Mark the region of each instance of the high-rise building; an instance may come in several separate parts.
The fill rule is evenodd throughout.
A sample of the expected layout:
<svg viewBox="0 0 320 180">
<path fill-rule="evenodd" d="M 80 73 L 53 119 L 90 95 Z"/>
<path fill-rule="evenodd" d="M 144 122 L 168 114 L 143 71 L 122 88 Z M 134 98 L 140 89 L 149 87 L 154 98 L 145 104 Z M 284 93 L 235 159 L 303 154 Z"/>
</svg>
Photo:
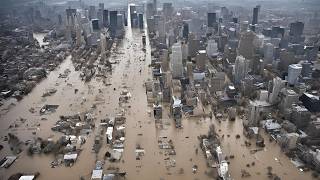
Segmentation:
<svg viewBox="0 0 320 180">
<path fill-rule="evenodd" d="M 299 60 L 295 57 L 294 53 L 285 49 L 281 49 L 279 53 L 280 60 L 279 65 L 279 69 L 284 72 L 287 72 L 288 71 L 288 67 L 291 63 L 292 64 L 298 63 Z"/>
<path fill-rule="evenodd" d="M 270 111 L 270 104 L 264 101 L 260 101 L 256 100 L 257 101 L 251 101 L 249 102 L 248 111 L 248 125 L 251 126 L 257 126 L 262 119 L 263 115 L 263 113 L 268 113 L 266 112 Z"/>
<path fill-rule="evenodd" d="M 237 17 L 233 17 L 232 20 L 233 23 L 238 23 L 238 18 Z"/>
<path fill-rule="evenodd" d="M 259 55 L 255 55 L 250 65 L 251 65 L 251 72 L 256 75 L 262 75 L 264 70 L 264 63 L 263 59 L 261 59 Z"/>
<path fill-rule="evenodd" d="M 194 34 L 197 38 L 200 38 L 201 34 L 201 30 L 202 22 L 200 19 L 201 18 L 192 18 L 192 19 L 187 21 L 189 26 L 189 32 Z"/>
<path fill-rule="evenodd" d="M 242 23 L 241 21 L 240 28 L 241 33 L 242 32 L 246 32 L 247 31 L 249 26 L 249 22 L 247 21 L 243 21 Z"/>
<path fill-rule="evenodd" d="M 131 27 L 135 28 L 138 27 L 139 23 L 138 15 L 135 10 L 132 14 L 131 12 Z"/>
<path fill-rule="evenodd" d="M 175 78 L 179 78 L 183 77 L 183 71 L 182 56 L 182 52 L 181 45 L 178 41 L 178 43 L 173 44 L 172 48 L 171 63 L 171 67 L 172 77 Z"/>
<path fill-rule="evenodd" d="M 155 30 L 155 20 L 152 16 L 151 18 L 147 18 L 148 31 L 150 32 L 154 32 Z"/>
<path fill-rule="evenodd" d="M 131 14 L 137 11 L 137 6 L 133 4 L 131 4 L 130 7 L 130 12 Z"/>
<path fill-rule="evenodd" d="M 276 103 L 276 101 L 281 90 L 284 86 L 285 85 L 284 80 L 283 81 L 280 77 L 276 77 L 274 78 L 273 79 L 272 83 L 272 87 L 269 97 L 269 102 L 272 104 Z"/>
<path fill-rule="evenodd" d="M 76 25 L 76 44 L 77 46 L 81 46 L 82 42 L 82 40 L 81 29 L 79 25 Z"/>
<path fill-rule="evenodd" d="M 105 33 L 101 33 L 100 36 L 100 41 L 101 55 L 102 60 L 105 60 L 106 56 L 107 41 L 107 35 Z"/>
<path fill-rule="evenodd" d="M 99 24 L 99 19 L 93 19 L 91 20 L 92 26 L 93 31 L 99 30 L 100 29 Z"/>
<path fill-rule="evenodd" d="M 217 43 L 216 43 L 214 39 L 209 39 L 208 42 L 206 50 L 207 50 L 207 54 L 209 58 L 217 55 L 218 51 Z"/>
<path fill-rule="evenodd" d="M 142 29 L 144 28 L 144 22 L 143 18 L 144 20 L 143 15 L 141 12 L 139 15 L 138 13 L 138 20 L 139 28 Z"/>
<path fill-rule="evenodd" d="M 208 61 L 207 51 L 205 50 L 199 50 L 196 56 L 196 64 L 198 69 L 203 72 L 204 71 L 206 70 L 206 65 Z"/>
<path fill-rule="evenodd" d="M 289 84 L 292 85 L 296 84 L 298 81 L 298 79 L 301 73 L 302 69 L 302 68 L 301 64 L 291 64 L 290 66 L 289 64 L 288 71 L 288 77 L 287 79 Z"/>
<path fill-rule="evenodd" d="M 242 32 L 241 37 L 239 42 L 239 46 L 238 49 L 239 55 L 241 55 L 246 59 L 252 60 L 253 58 L 255 46 L 254 45 L 254 39 L 256 38 L 256 34 L 254 32 L 250 31 L 247 31 L 243 33 Z"/>
<path fill-rule="evenodd" d="M 189 27 L 188 23 L 184 23 L 183 26 L 182 34 L 183 38 L 188 39 L 189 31 Z"/>
<path fill-rule="evenodd" d="M 290 30 L 289 34 L 290 36 L 294 36 L 297 37 L 302 36 L 304 28 L 304 23 L 302 22 L 297 21 L 293 23 L 290 23 Z"/>
<path fill-rule="evenodd" d="M 96 18 L 97 14 L 95 7 L 96 6 L 89 6 L 89 20 L 94 19 Z"/>
<path fill-rule="evenodd" d="M 99 3 L 99 10 L 104 10 L 104 3 Z"/>
<path fill-rule="evenodd" d="M 169 64 L 168 55 L 169 57 L 168 50 L 166 49 L 162 49 L 160 54 L 161 68 L 163 72 L 167 72 L 169 68 Z"/>
<path fill-rule="evenodd" d="M 194 57 L 195 57 L 199 49 L 200 45 L 200 40 L 198 39 L 193 38 L 195 37 L 191 37 L 189 36 L 188 48 L 188 52 L 189 56 Z"/>
<path fill-rule="evenodd" d="M 252 25 L 258 24 L 258 19 L 259 7 L 255 7 L 254 9 L 253 7 L 253 12 Z"/>
<path fill-rule="evenodd" d="M 69 9 L 71 8 L 67 9 L 66 8 L 67 22 L 66 21 L 67 26 L 75 27 L 73 26 L 75 26 L 76 14 L 76 9 Z"/>
<path fill-rule="evenodd" d="M 271 43 L 268 43 L 264 44 L 264 63 L 267 64 L 272 64 L 274 57 L 274 47 Z"/>
<path fill-rule="evenodd" d="M 159 37 L 159 41 L 163 43 L 165 42 L 166 33 L 165 28 L 165 20 L 163 18 L 159 18 L 157 22 L 157 30 Z"/>
<path fill-rule="evenodd" d="M 310 62 L 306 61 L 302 62 L 302 69 L 301 73 L 302 77 L 311 77 L 312 71 L 312 66 Z"/>
<path fill-rule="evenodd" d="M 114 35 L 115 35 L 117 27 L 117 21 L 118 23 L 117 18 L 117 16 L 118 12 L 116 11 L 111 11 L 109 12 L 110 14 L 110 26 L 111 34 Z"/>
<path fill-rule="evenodd" d="M 163 13 L 166 19 L 172 18 L 171 17 L 173 13 L 173 8 L 172 3 L 163 3 Z"/>
<path fill-rule="evenodd" d="M 124 27 L 124 18 L 123 14 L 117 14 L 117 29 L 123 29 Z"/>
<path fill-rule="evenodd" d="M 203 72 L 204 71 L 206 70 L 206 66 L 208 59 L 206 50 L 199 50 L 197 54 L 195 60 L 196 58 L 196 65 L 199 70 Z"/>
<path fill-rule="evenodd" d="M 234 80 L 235 84 L 239 84 L 241 83 L 241 79 L 242 81 L 246 76 L 248 72 L 249 66 L 248 60 L 247 60 L 242 56 L 237 56 L 235 63 L 234 76 Z"/>
<path fill-rule="evenodd" d="M 229 12 L 228 8 L 224 7 L 221 7 L 221 17 L 223 18 L 227 18 L 228 14 L 229 16 Z"/>
<path fill-rule="evenodd" d="M 103 10 L 101 9 L 99 9 L 97 13 L 97 19 L 99 19 L 99 25 L 101 29 L 103 26 Z"/>
<path fill-rule="evenodd" d="M 109 11 L 107 10 L 103 10 L 103 26 L 106 27 L 109 25 Z"/>
<path fill-rule="evenodd" d="M 182 42 L 181 44 L 182 54 L 182 58 L 183 60 L 187 60 L 188 56 L 188 45 L 186 43 Z"/>
<path fill-rule="evenodd" d="M 303 93 L 303 94 L 299 99 L 308 110 L 312 112 L 320 112 L 320 97 L 312 94 L 307 93 Z"/>
<path fill-rule="evenodd" d="M 275 38 L 282 37 L 284 36 L 285 30 L 283 27 L 277 26 L 272 26 L 271 33 L 271 38 Z"/>
<path fill-rule="evenodd" d="M 288 89 L 283 89 L 281 92 L 281 101 L 279 105 L 281 110 L 283 111 L 287 109 L 290 109 L 294 103 L 295 105 L 299 100 L 299 94 L 297 94 L 294 90 Z"/>
<path fill-rule="evenodd" d="M 208 13 L 207 15 L 207 19 L 208 27 L 214 27 L 214 23 L 216 23 L 216 13 Z"/>
<path fill-rule="evenodd" d="M 187 70 L 186 71 L 186 75 L 188 78 L 192 77 L 193 73 L 193 63 L 191 61 L 187 61 L 189 62 L 186 62 L 186 66 Z"/>
<path fill-rule="evenodd" d="M 292 108 L 291 120 L 299 129 L 304 128 L 307 126 L 310 121 L 311 114 L 309 110 L 303 106 L 295 105 L 293 105 Z"/>
<path fill-rule="evenodd" d="M 153 0 L 154 15 L 155 14 L 157 14 L 157 0 Z"/>
<path fill-rule="evenodd" d="M 155 16 L 154 11 L 154 7 L 153 3 L 147 3 L 146 11 L 146 15 L 148 19 L 149 18 L 153 16 L 154 14 Z"/>
</svg>

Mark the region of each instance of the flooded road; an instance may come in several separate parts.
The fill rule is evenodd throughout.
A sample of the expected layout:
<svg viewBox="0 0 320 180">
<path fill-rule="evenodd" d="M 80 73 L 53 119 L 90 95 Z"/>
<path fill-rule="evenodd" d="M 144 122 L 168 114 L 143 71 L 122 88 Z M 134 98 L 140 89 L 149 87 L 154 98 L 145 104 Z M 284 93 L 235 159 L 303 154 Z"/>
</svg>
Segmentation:
<svg viewBox="0 0 320 180">
<path fill-rule="evenodd" d="M 122 171 L 127 172 L 127 180 L 141 179 L 146 180 L 172 179 L 176 180 L 213 179 L 212 175 L 216 175 L 214 169 L 208 168 L 203 153 L 200 148 L 197 137 L 202 134 L 207 134 L 210 124 L 215 124 L 220 136 L 230 134 L 229 138 L 225 137 L 222 141 L 223 151 L 228 155 L 235 155 L 235 158 L 230 160 L 230 168 L 232 179 L 241 179 L 241 169 L 246 169 L 251 175 L 248 179 L 267 179 L 267 166 L 272 166 L 274 172 L 282 178 L 290 180 L 311 179 L 310 173 L 299 172 L 282 152 L 277 144 L 266 142 L 266 149 L 250 155 L 249 149 L 243 145 L 245 139 L 242 133 L 242 123 L 240 119 L 233 122 L 224 121 L 220 124 L 216 120 L 202 117 L 182 118 L 183 129 L 176 129 L 173 120 L 169 118 L 167 106 L 162 119 L 162 127 L 158 127 L 152 114 L 147 113 L 152 111 L 152 106 L 147 101 L 144 84 L 147 80 L 152 78 L 151 70 L 149 66 L 151 62 L 151 51 L 147 35 L 146 53 L 142 50 L 143 46 L 141 39 L 146 33 L 146 23 L 144 32 L 130 27 L 130 21 L 128 17 L 128 25 L 124 39 L 119 46 L 117 50 L 110 58 L 120 63 L 114 65 L 112 73 L 107 79 L 111 85 L 107 86 L 97 77 L 86 83 L 80 80 L 80 72 L 74 70 L 70 55 L 66 58 L 64 62 L 44 80 L 34 88 L 32 92 L 21 101 L 11 105 L 10 109 L 5 110 L 6 106 L 1 108 L 0 135 L 2 145 L 7 144 L 2 140 L 9 132 L 15 134 L 24 142 L 37 137 L 57 139 L 63 134 L 53 132 L 51 128 L 59 118 L 60 115 L 72 115 L 85 112 L 92 112 L 96 118 L 96 128 L 102 118 L 113 117 L 123 109 L 126 113 L 126 137 L 124 151 L 121 161 L 113 163 L 105 160 L 104 169 L 105 173 L 112 167 L 118 167 Z M 88 134 L 86 143 L 82 146 L 82 150 L 75 164 L 71 167 L 59 166 L 51 169 L 50 163 L 55 158 L 51 155 L 38 155 L 28 156 L 25 148 L 16 161 L 9 169 L 0 169 L 0 180 L 5 180 L 11 175 L 18 172 L 31 173 L 40 172 L 39 180 L 53 180 L 57 179 L 66 180 L 85 178 L 90 180 L 91 172 L 97 160 L 102 160 L 109 147 L 104 143 L 98 155 L 93 152 L 92 148 L 95 132 Z M 170 138 L 175 146 L 176 155 L 169 155 L 159 148 L 158 140 L 162 137 Z M 46 104 L 55 104 L 59 106 L 55 113 L 39 116 L 39 109 Z M 126 105 L 119 107 L 120 92 L 126 88 L 133 96 Z M 145 149 L 145 154 L 140 160 L 136 160 L 135 151 L 137 144 Z M 54 88 L 58 91 L 51 96 L 41 97 L 48 88 Z M 11 154 L 8 145 L 0 153 L 0 158 Z M 65 78 L 59 78 L 59 74 L 63 73 L 68 68 L 71 73 Z M 175 167 L 169 167 L 165 162 L 169 158 L 175 162 Z M 197 172 L 193 173 L 191 168 L 195 165 L 199 166 Z M 255 166 L 247 168 L 246 164 L 254 162 Z M 24 123 L 20 122 L 19 117 L 27 119 Z M 235 138 L 236 134 L 241 134 L 240 140 Z M 31 108 L 35 109 L 35 113 L 30 112 Z M 79 93 L 74 93 L 77 88 Z M 197 154 L 196 149 L 200 150 Z"/>
<path fill-rule="evenodd" d="M 220 137 L 225 136 L 221 139 L 221 143 L 223 151 L 227 156 L 234 155 L 234 159 L 229 159 L 230 163 L 229 170 L 230 168 L 231 177 L 234 179 L 241 179 L 241 171 L 245 170 L 250 173 L 251 176 L 243 179 L 248 179 L 252 180 L 261 179 L 265 180 L 269 179 L 267 176 L 267 167 L 270 166 L 272 167 L 272 172 L 279 176 L 281 179 L 290 180 L 313 179 L 310 172 L 300 172 L 298 168 L 296 168 L 290 160 L 281 150 L 279 145 L 274 141 L 269 143 L 269 136 L 261 128 L 260 132 L 265 140 L 265 146 L 262 150 L 255 153 L 250 153 L 250 150 L 258 149 L 260 148 L 256 147 L 254 138 L 250 139 L 252 140 L 246 138 L 243 133 L 242 123 L 242 119 L 238 118 L 233 122 L 228 120 L 218 123 L 218 121 L 214 121 L 215 126 L 218 133 Z M 245 141 L 249 141 L 252 145 L 249 147 L 245 146 Z M 240 135 L 239 139 L 236 138 L 236 135 Z M 249 164 L 249 167 L 246 166 Z"/>
<path fill-rule="evenodd" d="M 3 140 L 8 133 L 12 133 L 18 136 L 20 140 L 24 142 L 37 137 L 44 139 L 50 138 L 56 140 L 60 138 L 62 134 L 54 132 L 50 129 L 59 118 L 60 115 L 73 115 L 79 113 L 92 112 L 96 118 L 96 125 L 103 118 L 115 116 L 120 110 L 125 109 L 127 118 L 126 125 L 126 139 L 122 161 L 115 163 L 105 162 L 104 168 L 107 172 L 110 167 L 118 167 L 123 171 L 127 172 L 127 179 L 197 179 L 210 179 L 204 173 L 207 168 L 202 154 L 196 155 L 194 149 L 199 144 L 197 138 L 201 131 L 193 132 L 195 128 L 199 128 L 196 122 L 186 121 L 185 129 L 176 132 L 171 119 L 164 119 L 172 124 L 164 130 L 156 130 L 154 119 L 147 114 L 152 109 L 147 103 L 144 84 L 146 80 L 152 78 L 149 66 L 151 59 L 150 45 L 147 38 L 146 54 L 142 49 L 142 32 L 138 29 L 130 29 L 130 23 L 124 39 L 118 48 L 116 53 L 111 55 L 110 59 L 119 62 L 114 66 L 112 74 L 107 78 L 111 86 L 105 86 L 101 79 L 95 78 L 86 84 L 79 78 L 80 72 L 74 70 L 70 55 L 55 71 L 50 72 L 47 78 L 39 83 L 30 94 L 25 97 L 19 102 L 14 102 L 8 110 L 6 104 L 1 109 L 0 133 L 1 139 L 1 144 L 5 145 L 0 154 L 1 159 L 7 155 L 11 155 L 9 148 Z M 23 152 L 19 154 L 16 162 L 9 169 L 0 169 L 0 179 L 6 179 L 13 174 L 19 172 L 29 173 L 40 172 L 39 180 L 68 179 L 78 179 L 82 177 L 89 179 L 96 160 L 102 160 L 104 155 L 108 148 L 105 143 L 97 156 L 92 150 L 94 132 L 88 135 L 86 143 L 81 148 L 82 150 L 75 164 L 71 167 L 59 166 L 55 168 L 51 168 L 50 164 L 54 159 L 53 155 L 36 154 L 32 156 L 27 155 L 27 146 L 23 147 Z M 167 169 L 164 163 L 166 155 L 161 152 L 158 146 L 158 139 L 159 135 L 165 135 L 173 140 L 177 154 L 174 158 L 176 162 L 176 167 Z M 133 96 L 125 108 L 118 105 L 120 93 L 124 89 L 128 89 Z M 40 116 L 38 111 L 46 104 L 60 105 L 54 113 Z M 135 151 L 137 143 L 146 151 L 141 160 L 136 160 Z M 49 97 L 41 97 L 48 88 L 54 88 L 58 91 Z M 59 74 L 63 74 L 66 69 L 71 70 L 67 78 L 59 78 Z M 196 163 L 199 167 L 198 173 L 192 174 L 192 167 Z M 20 117 L 26 119 L 25 123 L 20 121 Z M 207 132 L 207 127 L 203 126 L 202 130 Z M 74 89 L 79 89 L 78 93 L 74 93 Z M 182 174 L 180 168 L 184 168 L 184 172 Z M 104 102 L 96 101 L 103 98 Z M 95 103 L 97 108 L 92 108 Z"/>
</svg>

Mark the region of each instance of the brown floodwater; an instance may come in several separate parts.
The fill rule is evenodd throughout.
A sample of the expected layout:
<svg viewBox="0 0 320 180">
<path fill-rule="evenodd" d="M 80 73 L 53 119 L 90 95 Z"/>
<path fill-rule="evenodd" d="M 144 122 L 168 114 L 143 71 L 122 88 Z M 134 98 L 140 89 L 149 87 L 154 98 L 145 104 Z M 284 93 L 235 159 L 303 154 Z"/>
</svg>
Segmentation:
<svg viewBox="0 0 320 180">
<path fill-rule="evenodd" d="M 220 135 L 225 134 L 222 144 L 223 151 L 228 155 L 235 155 L 234 159 L 230 160 L 230 170 L 233 179 L 241 179 L 241 169 L 246 169 L 251 175 L 250 179 L 267 179 L 267 166 L 272 166 L 274 172 L 284 179 L 292 180 L 311 179 L 311 173 L 299 172 L 282 152 L 277 144 L 266 142 L 266 149 L 253 155 L 249 153 L 250 149 L 243 145 L 245 139 L 242 134 L 242 123 L 239 118 L 234 122 L 224 121 L 220 124 L 216 121 L 201 116 L 182 119 L 183 129 L 176 129 L 173 120 L 168 117 L 168 109 L 164 112 L 162 121 L 163 127 L 157 129 L 155 119 L 147 113 L 153 108 L 147 102 L 144 84 L 146 80 L 152 78 L 151 70 L 148 66 L 151 61 L 150 45 L 147 37 L 146 53 L 142 51 L 142 43 L 141 38 L 144 34 L 138 29 L 130 29 L 130 19 L 128 19 L 129 24 L 125 36 L 118 49 L 110 58 L 118 62 L 113 69 L 107 80 L 111 85 L 106 87 L 100 78 L 95 78 L 86 83 L 79 78 L 80 72 L 75 71 L 69 55 L 62 64 L 35 87 L 32 92 L 19 102 L 9 100 L 1 107 L 0 116 L 0 143 L 6 147 L 0 152 L 0 158 L 12 154 L 3 139 L 9 132 L 16 134 L 23 142 L 36 137 L 59 139 L 62 134 L 51 131 L 51 127 L 58 120 L 60 115 L 71 115 L 82 112 L 91 111 L 97 119 L 96 124 L 103 118 L 115 116 L 121 109 L 125 110 L 127 119 L 125 124 L 126 128 L 126 136 L 124 152 L 120 162 L 113 163 L 106 161 L 104 167 L 105 173 L 109 167 L 119 167 L 121 171 L 127 172 L 127 179 L 132 180 L 138 179 L 149 180 L 161 179 L 188 180 L 200 179 L 198 180 L 213 179 L 205 173 L 213 170 L 208 168 L 197 138 L 201 134 L 206 134 L 211 123 L 216 124 L 216 130 L 221 129 Z M 0 180 L 6 179 L 11 175 L 18 172 L 32 173 L 40 172 L 39 180 L 52 180 L 59 179 L 63 180 L 78 179 L 82 176 L 90 180 L 91 171 L 95 166 L 96 160 L 103 160 L 104 154 L 109 148 L 105 143 L 97 156 L 92 150 L 95 131 L 88 136 L 87 142 L 82 147 L 82 151 L 74 166 L 70 167 L 59 166 L 51 169 L 50 163 L 55 158 L 51 155 L 38 155 L 28 156 L 25 149 L 14 164 L 9 169 L 0 169 Z M 165 160 L 168 156 L 158 146 L 159 137 L 164 136 L 172 140 L 175 147 L 176 155 L 170 156 L 176 163 L 176 167 L 166 168 Z M 128 89 L 133 96 L 125 106 L 119 107 L 119 97 L 122 89 Z M 46 104 L 58 104 L 59 106 L 55 113 L 39 116 L 39 109 Z M 136 160 L 135 149 L 137 144 L 144 148 L 145 154 L 140 160 Z M 45 98 L 41 97 L 47 88 L 56 88 L 57 92 L 51 96 Z M 20 117 L 27 119 L 24 123 L 15 128 L 7 128 Z M 71 71 L 65 80 L 57 77 L 67 69 Z M 198 173 L 192 173 L 192 165 L 198 165 Z M 97 103 L 96 96 L 104 98 L 104 102 Z M 255 161 L 255 166 L 247 168 L 246 164 Z M 29 108 L 34 108 L 37 112 L 31 113 Z M 241 134 L 240 140 L 235 138 L 236 134 Z M 74 89 L 79 89 L 78 93 L 74 94 Z M 91 108 L 96 102 L 97 108 Z M 139 61 L 145 57 L 146 61 Z M 42 116 L 48 120 L 41 120 Z M 195 154 L 198 147 L 199 153 Z M 229 138 L 225 137 L 229 133 Z M 180 172 L 183 167 L 183 173 Z M 36 132 L 35 136 L 32 132 Z"/>
</svg>

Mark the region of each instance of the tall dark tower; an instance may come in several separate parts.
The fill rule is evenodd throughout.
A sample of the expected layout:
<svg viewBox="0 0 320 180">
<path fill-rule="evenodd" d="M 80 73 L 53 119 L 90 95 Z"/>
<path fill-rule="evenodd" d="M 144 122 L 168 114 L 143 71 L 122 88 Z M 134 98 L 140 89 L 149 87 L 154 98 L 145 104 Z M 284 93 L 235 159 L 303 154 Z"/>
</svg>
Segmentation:
<svg viewBox="0 0 320 180">
<path fill-rule="evenodd" d="M 208 13 L 207 15 L 208 27 L 214 27 L 214 23 L 216 23 L 216 13 Z"/>
<path fill-rule="evenodd" d="M 138 20 L 139 28 L 141 29 L 145 28 L 144 27 L 143 14 L 142 13 L 138 14 Z"/>
<path fill-rule="evenodd" d="M 157 14 L 157 0 L 153 0 L 153 3 L 154 13 Z"/>
<path fill-rule="evenodd" d="M 258 24 L 258 19 L 259 7 L 255 7 L 254 9 L 253 7 L 253 14 L 252 25 Z"/>
<path fill-rule="evenodd" d="M 111 34 L 114 35 L 116 34 L 117 22 L 117 16 L 118 12 L 116 11 L 112 11 L 108 12 L 110 13 L 110 26 Z"/>
<path fill-rule="evenodd" d="M 182 31 L 183 38 L 188 39 L 189 31 L 189 27 L 188 23 L 184 23 L 183 28 L 183 33 Z"/>
<path fill-rule="evenodd" d="M 107 10 L 103 10 L 103 26 L 106 27 L 108 26 L 109 22 L 109 11 Z"/>
<path fill-rule="evenodd" d="M 293 23 L 290 23 L 290 30 L 289 35 L 291 36 L 295 36 L 299 37 L 297 36 L 302 36 L 304 28 L 304 23 L 302 22 L 297 21 Z"/>
</svg>

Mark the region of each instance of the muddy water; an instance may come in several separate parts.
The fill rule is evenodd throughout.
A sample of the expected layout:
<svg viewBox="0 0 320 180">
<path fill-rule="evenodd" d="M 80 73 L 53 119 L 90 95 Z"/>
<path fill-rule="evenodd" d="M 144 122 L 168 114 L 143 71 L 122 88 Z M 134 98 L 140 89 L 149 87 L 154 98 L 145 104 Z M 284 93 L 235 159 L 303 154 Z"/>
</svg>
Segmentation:
<svg viewBox="0 0 320 180">
<path fill-rule="evenodd" d="M 195 122 L 186 123 L 185 127 L 190 127 L 177 132 L 171 125 L 165 130 L 156 130 L 154 119 L 148 115 L 147 111 L 149 110 L 143 85 L 146 80 L 151 77 L 151 70 L 147 67 L 151 60 L 149 43 L 147 46 L 147 53 L 142 52 L 142 43 L 141 38 L 143 34 L 138 30 L 128 28 L 126 31 L 126 36 L 116 53 L 111 58 L 119 62 L 114 68 L 109 81 L 112 85 L 105 87 L 99 78 L 95 78 L 91 82 L 85 83 L 80 80 L 79 73 L 74 70 L 71 60 L 71 56 L 67 57 L 57 70 L 50 73 L 47 78 L 37 85 L 30 94 L 7 110 L 5 104 L 1 109 L 0 133 L 1 139 L 1 144 L 6 146 L 0 153 L 0 158 L 11 154 L 9 148 L 3 140 L 4 136 L 8 133 L 14 133 L 23 141 L 38 137 L 57 139 L 63 134 L 52 132 L 51 129 L 52 125 L 57 121 L 60 115 L 71 115 L 80 112 L 92 111 L 97 119 L 97 125 L 99 120 L 107 116 L 114 116 L 120 109 L 118 105 L 119 94 L 125 85 L 132 95 L 129 105 L 132 108 L 125 108 L 127 117 L 125 150 L 123 156 L 123 162 L 115 163 L 106 162 L 104 169 L 106 170 L 111 166 L 118 167 L 123 171 L 127 171 L 127 179 L 159 179 L 163 177 L 166 179 L 209 179 L 203 172 L 206 170 L 205 162 L 201 153 L 196 157 L 193 147 L 198 144 L 196 135 L 201 133 L 192 131 L 199 128 Z M 101 160 L 108 147 L 104 145 L 97 156 L 92 151 L 93 139 L 95 133 L 91 133 L 88 137 L 87 141 L 82 147 L 82 151 L 77 161 L 73 167 L 69 168 L 62 166 L 51 168 L 49 163 L 55 158 L 50 155 L 35 155 L 31 157 L 26 154 L 26 146 L 17 161 L 8 169 L 0 169 L 0 179 L 6 179 L 11 175 L 18 172 L 32 173 L 36 172 L 40 172 L 39 180 L 64 179 L 78 179 L 82 176 L 88 179 L 93 168 L 96 160 Z M 177 167 L 166 170 L 164 162 L 165 156 L 161 153 L 157 143 L 158 137 L 161 133 L 173 139 L 177 153 L 176 159 Z M 56 112 L 48 115 L 40 116 L 39 113 L 40 108 L 46 104 L 58 104 L 59 106 Z M 146 153 L 144 157 L 140 160 L 135 160 L 135 152 L 136 144 L 140 144 L 145 149 Z M 41 97 L 44 91 L 49 88 L 56 88 L 57 92 L 53 95 L 45 98 Z M 96 110 L 91 108 L 95 101 L 97 95 L 104 98 L 106 102 L 97 104 Z M 58 78 L 59 74 L 64 72 L 68 68 L 71 72 L 66 79 Z M 196 174 L 192 174 L 191 169 L 194 164 L 199 165 L 199 172 Z M 28 119 L 23 123 L 19 123 L 18 118 L 21 117 Z M 20 125 L 17 127 L 8 129 L 8 127 L 14 123 Z M 184 168 L 184 174 L 178 174 L 179 168 Z M 30 108 L 35 108 L 35 114 L 29 111 Z M 74 89 L 80 89 L 76 95 Z M 146 61 L 139 61 L 146 56 Z M 39 120 L 44 117 L 48 120 Z M 206 131 L 206 125 L 202 129 Z M 187 140 L 185 136 L 191 136 Z M 173 124 L 172 120 L 166 119 Z"/>
<path fill-rule="evenodd" d="M 62 134 L 52 132 L 50 128 L 58 119 L 60 115 L 72 115 L 76 113 L 91 111 L 97 119 L 97 125 L 99 120 L 108 116 L 113 116 L 123 108 L 126 112 L 126 140 L 122 161 L 115 163 L 105 162 L 104 169 L 106 173 L 109 167 L 119 167 L 121 171 L 127 172 L 127 179 L 132 180 L 139 179 L 150 180 L 159 179 L 196 180 L 214 179 L 204 173 L 210 171 L 206 166 L 204 156 L 199 147 L 198 135 L 207 133 L 210 123 L 216 124 L 216 130 L 221 129 L 221 134 L 230 134 L 230 138 L 225 137 L 222 143 L 223 148 L 226 153 L 235 155 L 235 159 L 231 160 L 231 174 L 234 179 L 241 179 L 240 169 L 245 169 L 251 173 L 251 179 L 267 179 L 266 172 L 266 166 L 272 166 L 274 171 L 283 179 L 311 179 L 309 174 L 299 172 L 280 151 L 277 145 L 273 143 L 267 143 L 266 150 L 253 155 L 249 154 L 249 149 L 243 146 L 242 125 L 240 119 L 233 123 L 224 120 L 221 124 L 214 120 L 199 118 L 183 118 L 183 129 L 176 129 L 173 120 L 168 117 L 167 111 L 165 111 L 162 120 L 163 128 L 156 128 L 155 120 L 147 114 L 152 109 L 147 103 L 145 91 L 143 85 L 146 80 L 151 77 L 151 70 L 148 66 L 151 60 L 150 54 L 150 47 L 147 40 L 146 54 L 143 52 L 141 38 L 143 34 L 137 29 L 130 29 L 130 19 L 128 19 L 129 26 L 126 30 L 125 38 L 112 58 L 119 62 L 114 68 L 109 80 L 110 86 L 105 86 L 98 77 L 87 83 L 82 82 L 79 77 L 79 73 L 74 70 L 70 56 L 63 62 L 57 70 L 50 73 L 47 79 L 43 80 L 30 94 L 8 110 L 1 111 L 0 132 L 1 142 L 4 146 L 3 137 L 9 132 L 14 133 L 23 141 L 37 137 L 58 139 Z M 40 180 L 62 179 L 63 180 L 78 179 L 82 176 L 89 179 L 96 160 L 103 160 L 103 154 L 109 149 L 105 144 L 97 156 L 92 150 L 94 132 L 88 136 L 87 142 L 82 147 L 82 151 L 75 165 L 71 168 L 62 166 L 54 168 L 49 167 L 54 156 L 42 155 L 27 156 L 26 151 L 20 154 L 18 160 L 8 169 L 0 169 L 0 180 L 4 179 L 16 172 L 40 172 Z M 164 159 L 168 157 L 158 148 L 158 140 L 160 136 L 165 136 L 173 141 L 177 155 L 171 157 L 176 161 L 176 167 L 166 169 Z M 126 85 L 132 96 L 127 107 L 120 108 L 118 103 L 119 95 Z M 56 112 L 48 115 L 40 116 L 39 109 L 45 104 L 58 104 L 59 107 Z M 141 160 L 135 160 L 135 150 L 137 143 L 146 151 Z M 50 97 L 42 98 L 42 93 L 48 88 L 56 88 L 57 92 Z M 7 128 L 20 117 L 27 118 L 26 122 L 15 128 Z M 66 80 L 57 77 L 62 73 L 68 68 L 71 72 Z M 104 98 L 106 102 L 98 103 L 96 109 L 91 108 L 93 104 L 97 103 L 96 96 Z M 0 158 L 11 153 L 6 145 L 5 149 L 0 152 Z M 198 165 L 198 173 L 192 174 L 192 165 Z M 254 167 L 246 168 L 245 164 L 253 162 L 257 163 Z M 236 133 L 241 135 L 240 141 L 235 139 Z M 35 113 L 29 112 L 29 108 L 35 108 Z M 79 89 L 78 93 L 74 94 L 74 89 Z M 195 153 L 196 148 L 199 148 L 199 154 Z M 182 167 L 185 173 L 179 172 Z M 147 61 L 139 61 L 145 57 Z M 276 157 L 281 161 L 274 161 Z M 48 120 L 39 120 L 43 117 Z M 36 131 L 36 135 L 31 134 Z"/>
<path fill-rule="evenodd" d="M 241 179 L 241 170 L 244 169 L 250 173 L 252 177 L 244 178 L 253 180 L 258 179 L 268 179 L 267 174 L 267 167 L 270 166 L 273 168 L 272 172 L 278 175 L 282 179 L 291 180 L 312 179 L 310 172 L 301 172 L 291 163 L 289 158 L 282 152 L 279 146 L 276 142 L 269 142 L 269 136 L 261 130 L 260 132 L 263 136 L 265 140 L 266 147 L 261 151 L 256 152 L 255 154 L 251 154 L 250 150 L 257 148 L 253 139 L 251 140 L 247 139 L 243 134 L 242 124 L 242 120 L 238 117 L 235 122 L 231 122 L 227 120 L 220 123 L 214 121 L 215 127 L 216 125 L 216 130 L 220 136 L 225 135 L 221 142 L 223 151 L 227 156 L 234 155 L 235 157 L 234 159 L 230 159 L 230 167 L 231 176 L 235 179 Z M 244 142 L 245 140 L 250 141 L 252 145 L 250 147 L 246 147 Z M 235 136 L 239 133 L 240 137 L 238 140 Z M 252 162 L 256 162 L 254 166 L 251 165 Z M 250 168 L 245 166 L 250 163 Z M 227 137 L 228 134 L 231 137 Z M 219 129 L 221 130 L 219 133 Z"/>
</svg>

